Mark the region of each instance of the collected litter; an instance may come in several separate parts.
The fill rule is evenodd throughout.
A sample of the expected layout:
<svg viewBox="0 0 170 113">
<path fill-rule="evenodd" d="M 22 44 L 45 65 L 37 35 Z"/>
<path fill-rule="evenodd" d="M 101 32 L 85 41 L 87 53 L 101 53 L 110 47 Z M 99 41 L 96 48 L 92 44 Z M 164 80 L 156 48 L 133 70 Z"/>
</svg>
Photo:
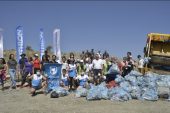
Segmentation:
<svg viewBox="0 0 170 113">
<path fill-rule="evenodd" d="M 120 74 L 116 75 L 116 79 L 114 81 L 114 87 L 108 87 L 108 84 L 104 83 L 104 82 L 97 86 L 93 85 L 92 84 L 90 89 L 87 89 L 83 88 L 77 89 L 76 97 L 86 97 L 87 100 L 98 100 L 102 99 L 114 101 L 122 101 L 120 102 L 127 101 L 133 99 L 142 100 L 157 101 L 158 99 L 158 88 L 159 86 L 164 87 L 170 87 L 170 76 L 164 75 L 160 75 L 150 72 L 149 72 L 144 75 L 136 71 L 131 71 L 130 73 L 123 78 Z M 169 97 L 170 99 L 170 96 Z"/>
</svg>

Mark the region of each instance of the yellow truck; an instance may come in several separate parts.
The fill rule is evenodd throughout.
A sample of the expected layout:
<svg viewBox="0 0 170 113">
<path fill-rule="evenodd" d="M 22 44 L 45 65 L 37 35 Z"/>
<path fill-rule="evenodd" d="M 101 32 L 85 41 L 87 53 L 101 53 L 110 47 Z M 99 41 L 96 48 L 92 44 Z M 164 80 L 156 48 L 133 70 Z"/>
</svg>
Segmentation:
<svg viewBox="0 0 170 113">
<path fill-rule="evenodd" d="M 148 70 L 148 69 L 152 71 L 160 70 L 159 73 L 161 70 L 161 74 L 164 71 L 169 73 L 170 71 L 170 34 L 151 33 L 149 33 L 147 37 L 146 47 L 145 45 L 144 50 L 144 57 L 146 58 L 150 58 L 149 63 L 145 65 L 145 69 Z"/>
</svg>

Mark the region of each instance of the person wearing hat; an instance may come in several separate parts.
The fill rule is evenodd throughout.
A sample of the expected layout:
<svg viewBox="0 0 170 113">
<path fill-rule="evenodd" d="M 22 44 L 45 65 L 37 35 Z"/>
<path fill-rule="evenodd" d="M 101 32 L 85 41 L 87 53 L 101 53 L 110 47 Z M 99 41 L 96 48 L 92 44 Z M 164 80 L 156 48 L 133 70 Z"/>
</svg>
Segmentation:
<svg viewBox="0 0 170 113">
<path fill-rule="evenodd" d="M 26 55 L 27 54 L 23 53 L 20 55 L 21 57 L 19 61 L 19 65 L 20 75 L 22 78 L 24 76 L 24 72 L 25 62 L 28 61 L 26 57 Z"/>
<path fill-rule="evenodd" d="M 39 55 L 37 53 L 33 56 L 35 57 L 33 61 L 33 71 L 35 75 L 38 69 L 39 71 L 41 68 L 41 62 L 39 58 Z"/>
</svg>

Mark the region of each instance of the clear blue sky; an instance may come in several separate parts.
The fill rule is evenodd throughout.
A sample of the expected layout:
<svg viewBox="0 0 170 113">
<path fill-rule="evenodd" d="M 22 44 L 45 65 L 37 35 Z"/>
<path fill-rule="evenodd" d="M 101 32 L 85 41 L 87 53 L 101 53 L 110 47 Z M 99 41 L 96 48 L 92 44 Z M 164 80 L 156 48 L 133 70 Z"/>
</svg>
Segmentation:
<svg viewBox="0 0 170 113">
<path fill-rule="evenodd" d="M 25 45 L 31 45 L 33 49 L 39 50 L 39 29 L 44 27 L 44 32 L 45 36 L 46 46 L 52 45 L 52 33 L 55 28 L 61 28 L 61 51 L 65 52 L 72 51 L 79 51 L 93 48 L 96 50 L 108 50 L 112 54 L 121 57 L 125 55 L 127 51 L 132 51 L 134 58 L 138 54 L 143 54 L 143 47 L 145 46 L 146 38 L 147 33 L 153 32 L 164 33 L 170 33 L 170 2 L 153 1 L 153 2 L 142 1 L 138 2 L 132 1 L 92 1 L 94 2 L 86 1 L 69 1 L 71 2 L 66 1 L 62 2 L 60 1 L 32 2 L 34 1 L 26 2 L 10 2 L 12 1 L 4 2 L 0 1 L 0 27 L 4 29 L 3 36 L 4 34 L 4 49 L 15 49 L 16 45 L 15 39 L 16 33 L 15 29 L 18 25 L 22 25 L 24 29 L 24 37 Z"/>
</svg>

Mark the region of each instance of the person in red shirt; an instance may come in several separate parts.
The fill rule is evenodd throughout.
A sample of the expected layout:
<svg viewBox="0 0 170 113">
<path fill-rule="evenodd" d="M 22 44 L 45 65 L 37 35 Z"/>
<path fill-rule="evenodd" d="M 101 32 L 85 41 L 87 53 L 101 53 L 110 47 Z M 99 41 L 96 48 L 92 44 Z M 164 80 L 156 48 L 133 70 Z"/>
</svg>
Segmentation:
<svg viewBox="0 0 170 113">
<path fill-rule="evenodd" d="M 41 62 L 39 58 L 38 54 L 36 54 L 34 55 L 35 59 L 33 60 L 33 64 L 34 74 L 36 74 L 37 70 L 40 70 L 41 68 Z"/>
</svg>

